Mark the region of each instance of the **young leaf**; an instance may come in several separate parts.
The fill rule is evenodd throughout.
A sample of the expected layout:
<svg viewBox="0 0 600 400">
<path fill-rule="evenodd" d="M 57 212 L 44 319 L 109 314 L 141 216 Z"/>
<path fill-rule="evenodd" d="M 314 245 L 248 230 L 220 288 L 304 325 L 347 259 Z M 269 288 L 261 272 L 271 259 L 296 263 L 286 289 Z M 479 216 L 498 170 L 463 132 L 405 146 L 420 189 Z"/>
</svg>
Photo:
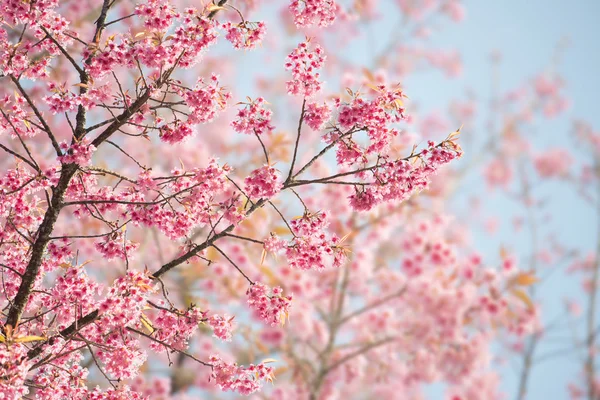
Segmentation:
<svg viewBox="0 0 600 400">
<path fill-rule="evenodd" d="M 515 279 L 515 284 L 522 286 L 530 286 L 537 282 L 538 282 L 538 278 L 532 273 L 520 273 Z"/>
<path fill-rule="evenodd" d="M 47 338 L 40 336 L 35 336 L 31 335 L 33 336 L 28 336 L 16 338 L 13 339 L 14 342 L 19 343 L 26 343 L 36 341 L 45 341 Z"/>
</svg>

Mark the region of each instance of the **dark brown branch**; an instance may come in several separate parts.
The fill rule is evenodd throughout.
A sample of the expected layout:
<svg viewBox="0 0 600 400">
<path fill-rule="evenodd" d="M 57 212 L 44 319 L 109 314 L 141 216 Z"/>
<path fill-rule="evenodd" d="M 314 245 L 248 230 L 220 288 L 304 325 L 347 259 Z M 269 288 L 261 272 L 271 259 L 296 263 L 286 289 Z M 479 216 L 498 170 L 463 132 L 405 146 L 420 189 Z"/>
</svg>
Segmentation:
<svg viewBox="0 0 600 400">
<path fill-rule="evenodd" d="M 32 359 L 36 357 L 41 354 L 46 345 L 53 345 L 59 337 L 67 338 L 73 335 L 85 327 L 93 322 L 97 319 L 100 311 L 96 310 L 78 319 L 74 322 L 68 327 L 59 332 L 59 334 L 50 338 L 45 342 L 38 345 L 32 349 L 27 353 L 28 359 Z"/>
<path fill-rule="evenodd" d="M 135 329 L 136 328 L 127 327 L 126 329 L 131 332 L 136 333 L 144 337 L 162 345 L 171 350 L 179 353 L 186 356 L 199 363 L 203 365 L 209 367 L 213 365 L 200 360 L 192 355 L 186 352 L 173 347 L 145 333 Z"/>
<path fill-rule="evenodd" d="M 212 247 L 217 250 L 220 254 L 230 262 L 251 285 L 255 284 L 254 283 L 241 269 L 234 261 L 223 252 L 220 248 L 213 244 Z"/>
<path fill-rule="evenodd" d="M 137 14 L 131 14 L 111 21 L 104 24 L 104 27 L 106 27 L 110 25 L 114 24 L 121 21 L 132 17 L 136 15 Z"/>
<path fill-rule="evenodd" d="M 71 179 L 79 168 L 76 164 L 63 164 L 60 177 L 56 186 L 52 188 L 52 197 L 45 214 L 36 234 L 35 242 L 31 247 L 31 256 L 24 272 L 16 295 L 9 309 L 5 325 L 16 327 L 27 303 L 42 262 L 44 252 L 49 241 L 56 222 L 58 218 L 67 188 Z M 25 98 L 47 133 L 58 155 L 61 155 L 60 148 L 50 128 L 31 99 L 15 77 L 11 75 L 11 79 Z M 86 111 L 84 107 L 80 105 L 76 117 L 76 132 L 73 141 L 80 140 L 85 134 Z M 94 43 L 98 43 L 109 8 L 109 0 L 104 0 L 100 16 L 96 22 L 96 32 L 94 36 Z M 88 84 L 87 73 L 80 76 L 82 85 Z M 81 85 L 79 93 L 85 93 L 86 87 Z M 87 58 L 86 65 L 91 60 Z"/>
<path fill-rule="evenodd" d="M 34 164 L 30 161 L 24 157 L 17 153 L 13 151 L 7 147 L 0 143 L 0 148 L 2 149 L 8 153 L 23 161 L 37 171 L 38 169 L 35 164 Z"/>
<path fill-rule="evenodd" d="M 56 139 L 51 129 L 48 124 L 42 116 L 40 112 L 37 107 L 24 89 L 21 85 L 18 79 L 12 75 L 9 76 L 18 89 L 20 93 L 25 99 L 36 116 L 44 128 L 44 130 L 47 134 L 56 152 L 57 156 L 63 155 Z"/>
<path fill-rule="evenodd" d="M 157 278 L 179 265 L 187 261 L 203 250 L 211 246 L 219 239 L 228 235 L 236 226 L 232 224 L 220 232 L 215 234 L 211 238 L 200 244 L 194 247 L 188 252 L 164 265 L 158 270 L 151 275 Z M 263 206 L 266 202 L 266 200 L 262 199 L 254 204 L 245 214 L 249 215 L 257 209 Z"/>
<path fill-rule="evenodd" d="M 296 161 L 299 144 L 303 122 L 304 121 L 305 111 L 306 99 L 304 99 L 302 105 L 301 113 L 298 124 L 297 135 L 292 159 L 288 176 L 286 179 L 286 184 L 292 180 L 294 167 Z"/>
<path fill-rule="evenodd" d="M 79 74 L 81 80 L 83 80 L 86 75 L 84 71 L 67 51 L 47 30 L 46 28 L 40 25 L 42 29 L 47 36 L 67 59 L 72 65 Z"/>
<path fill-rule="evenodd" d="M 293 179 L 298 176 L 312 165 L 321 157 L 324 155 L 339 142 L 343 138 L 358 131 L 353 128 L 347 132 L 342 134 L 336 139 L 331 143 L 324 148 L 303 166 L 297 173 L 293 175 Z"/>
<path fill-rule="evenodd" d="M 226 235 L 229 237 L 236 238 L 238 239 L 247 241 L 262 245 L 264 245 L 264 242 L 250 238 L 237 235 L 229 233 L 229 234 Z"/>
<path fill-rule="evenodd" d="M 5 325 L 16 327 L 27 302 L 32 288 L 39 271 L 42 262 L 43 254 L 48 243 L 58 217 L 66 190 L 71 179 L 77 170 L 77 164 L 68 164 L 63 166 L 62 172 L 56 187 L 52 187 L 52 198 L 47 210 L 37 232 L 35 241 L 31 247 L 31 256 L 22 278 L 18 291 L 9 310 Z"/>
<path fill-rule="evenodd" d="M 256 132 L 256 129 L 254 132 L 258 140 L 261 145 L 266 161 L 267 164 L 270 164 L 268 153 L 266 148 L 263 142 L 260 137 Z"/>
</svg>

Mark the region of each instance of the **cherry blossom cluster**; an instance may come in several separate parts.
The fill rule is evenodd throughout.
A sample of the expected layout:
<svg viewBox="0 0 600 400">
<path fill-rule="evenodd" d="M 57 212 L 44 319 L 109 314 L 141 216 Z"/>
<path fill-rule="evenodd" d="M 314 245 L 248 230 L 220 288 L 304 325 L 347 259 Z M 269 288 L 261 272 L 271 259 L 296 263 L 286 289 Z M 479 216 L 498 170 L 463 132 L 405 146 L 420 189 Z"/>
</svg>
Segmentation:
<svg viewBox="0 0 600 400">
<path fill-rule="evenodd" d="M 118 379 L 131 379 L 138 375 L 140 368 L 145 362 L 147 358 L 146 352 L 141 349 L 140 341 L 126 334 L 119 330 L 115 330 L 103 338 L 102 343 L 106 346 L 96 351 L 96 357 L 104 363 L 107 372 L 113 375 Z"/>
<path fill-rule="evenodd" d="M 16 26 L 27 26 L 33 35 L 28 38 L 20 37 L 11 44 L 6 30 L 0 26 L 0 66 L 4 74 L 13 74 L 17 76 L 23 75 L 31 79 L 47 78 L 48 74 L 47 68 L 50 64 L 50 60 L 60 52 L 55 42 L 64 47 L 70 45 L 73 41 L 68 33 L 69 21 L 56 11 L 59 4 L 54 0 L 45 0 L 37 1 L 33 4 L 25 4 L 17 0 L 4 1 L 0 6 L 0 19 L 2 23 L 12 29 Z M 41 40 L 48 34 L 52 35 L 55 41 Z"/>
<path fill-rule="evenodd" d="M 513 177 L 514 173 L 512 169 L 507 160 L 501 158 L 497 158 L 490 161 L 484 171 L 484 176 L 487 182 L 490 187 L 507 187 L 510 183 Z"/>
<path fill-rule="evenodd" d="M 122 200 L 124 201 L 130 198 L 129 194 L 119 192 L 108 186 L 99 186 L 97 178 L 93 174 L 82 172 L 78 176 L 78 180 L 72 180 L 67 189 L 66 197 L 71 200 L 88 201 L 93 202 L 98 201 L 99 203 L 95 205 L 95 209 L 103 213 L 119 210 L 119 205 L 114 201 Z M 73 211 L 73 215 L 78 218 L 85 220 L 85 217 L 93 215 L 91 209 L 84 204 L 82 204 Z M 111 232 L 116 228 L 118 222 L 114 221 L 109 228 Z"/>
<path fill-rule="evenodd" d="M 220 27 L 227 32 L 225 38 L 233 44 L 234 48 L 239 49 L 252 49 L 261 43 L 266 33 L 266 26 L 264 22 L 252 22 L 244 21 L 235 25 L 228 21 Z"/>
<path fill-rule="evenodd" d="M 290 267 L 305 270 L 315 269 L 322 272 L 330 262 L 335 267 L 341 266 L 343 261 L 346 257 L 346 251 L 341 245 L 339 238 L 334 234 L 330 235 L 325 231 L 329 223 L 327 212 L 322 211 L 315 213 L 306 213 L 301 217 L 291 221 L 291 226 L 294 237 L 286 249 L 286 256 Z"/>
<path fill-rule="evenodd" d="M 19 75 L 22 73 L 31 79 L 47 77 L 47 67 L 49 63 L 49 58 L 42 58 L 38 64 L 37 69 L 29 54 L 33 43 L 26 43 L 18 48 L 14 47 L 16 43 L 10 42 L 8 33 L 4 28 L 0 27 L 0 70 L 7 74 L 12 74 Z"/>
<path fill-rule="evenodd" d="M 182 24 L 175 29 L 173 43 L 169 44 L 174 49 L 170 51 L 173 58 L 171 65 L 177 63 L 183 68 L 189 68 L 197 64 L 201 59 L 201 57 L 208 47 L 216 42 L 218 35 L 216 22 L 198 13 L 193 9 L 188 8 L 185 12 L 185 17 Z"/>
<path fill-rule="evenodd" d="M 239 133 L 261 135 L 265 133 L 271 133 L 275 128 L 271 123 L 272 111 L 264 107 L 267 103 L 264 98 L 260 97 L 254 100 L 248 99 L 249 103 L 240 103 L 245 106 L 239 110 L 238 110 L 236 119 L 231 124 L 234 130 Z"/>
<path fill-rule="evenodd" d="M 439 229 L 438 224 L 431 224 L 426 222 L 422 222 L 411 229 L 407 230 L 402 239 L 402 248 L 404 256 L 401 265 L 403 272 L 410 277 L 418 276 L 424 273 L 427 266 L 437 267 L 453 265 L 457 262 L 457 257 L 455 253 L 455 249 L 451 246 L 442 238 L 431 232 Z"/>
<path fill-rule="evenodd" d="M 28 348 L 24 345 L 20 343 L 0 343 L 0 375 L 2 378 L 0 381 L 0 393 L 4 399 L 17 399 L 27 395 L 29 391 L 27 387 L 24 383 L 27 374 L 32 363 L 28 361 L 27 356 Z"/>
<path fill-rule="evenodd" d="M 573 160 L 568 150 L 555 148 L 556 149 L 549 149 L 542 153 L 535 156 L 534 159 L 534 165 L 539 175 L 545 178 L 559 177 L 565 177 L 568 173 Z"/>
<path fill-rule="evenodd" d="M 48 89 L 55 94 L 51 96 L 45 96 L 43 100 L 47 103 L 52 114 L 62 113 L 75 110 L 80 103 L 78 97 L 71 92 L 67 90 L 64 85 L 59 86 L 52 82 L 50 82 Z"/>
<path fill-rule="evenodd" d="M 219 86 L 217 75 L 213 74 L 207 83 L 203 78 L 199 78 L 193 89 L 189 90 L 178 88 L 178 93 L 185 102 L 190 111 L 187 118 L 187 124 L 200 124 L 210 122 L 214 120 L 218 112 L 225 109 L 227 101 L 231 98 L 231 94 Z"/>
<path fill-rule="evenodd" d="M 84 314 L 91 312 L 97 308 L 98 304 L 97 298 L 100 294 L 102 290 L 101 286 L 90 278 L 83 268 L 68 265 L 66 273 L 56 278 L 56 282 L 52 290 L 52 297 L 48 304 L 48 308 L 59 307 L 60 312 L 57 312 L 58 318 L 58 322 L 63 328 Z"/>
<path fill-rule="evenodd" d="M 336 18 L 337 4 L 332 0 L 292 0 L 289 9 L 293 15 L 296 26 L 301 27 L 306 27 L 314 25 L 321 27 L 332 25 Z"/>
<path fill-rule="evenodd" d="M 64 154 L 59 157 L 60 162 L 64 164 L 69 164 L 73 163 L 82 166 L 88 165 L 90 163 L 92 155 L 96 151 L 96 147 L 86 138 L 78 142 L 73 143 L 70 145 L 66 142 L 61 142 L 60 147 Z"/>
<path fill-rule="evenodd" d="M 460 148 L 453 141 L 444 141 L 439 146 L 430 141 L 429 147 L 421 152 L 418 163 L 412 163 L 406 160 L 384 161 L 371 171 L 374 180 L 372 184 L 358 188 L 349 198 L 351 207 L 358 211 L 367 211 L 384 201 L 401 201 L 424 189 L 429 185 L 431 178 L 441 166 L 462 155 Z"/>
<path fill-rule="evenodd" d="M 240 366 L 223 361 L 219 355 L 213 355 L 209 357 L 212 365 L 211 379 L 224 391 L 234 391 L 242 395 L 249 395 L 259 390 L 262 385 L 262 381 L 272 381 L 273 368 L 266 366 L 263 362 L 257 365 L 251 364 L 247 367 Z"/>
<path fill-rule="evenodd" d="M 292 80 L 286 82 L 288 94 L 305 98 L 309 98 L 320 92 L 322 88 L 322 82 L 320 82 L 320 74 L 317 70 L 322 69 L 325 59 L 324 51 L 320 45 L 316 44 L 313 45 L 308 39 L 297 46 L 287 57 L 285 65 L 286 70 L 291 70 L 292 74 Z"/>
<path fill-rule="evenodd" d="M 131 384 L 131 390 L 139 394 L 143 398 L 154 399 L 152 398 L 161 399 L 167 399 L 172 392 L 171 381 L 169 378 L 163 377 L 156 377 L 148 378 L 141 376 L 137 376 Z"/>
<path fill-rule="evenodd" d="M 168 0 L 148 0 L 147 3 L 138 3 L 135 8 L 135 13 L 144 20 L 144 24 L 146 28 L 159 31 L 163 31 L 170 27 L 174 19 L 180 17 L 180 16 L 173 7 Z"/>
<path fill-rule="evenodd" d="M 246 294 L 248 298 L 247 302 L 251 309 L 255 311 L 260 319 L 272 326 L 283 324 L 288 315 L 292 300 L 292 295 L 287 296 L 283 296 L 283 290 L 279 287 L 270 288 L 261 283 L 253 283 L 248 289 Z"/>
<path fill-rule="evenodd" d="M 148 296 L 155 291 L 155 284 L 146 273 L 131 270 L 125 275 L 117 279 L 110 288 L 105 300 L 100 304 L 99 309 L 104 324 L 108 327 L 125 327 L 139 324 L 140 318 Z"/>
<path fill-rule="evenodd" d="M 40 131 L 32 125 L 20 123 L 28 118 L 28 113 L 26 99 L 16 93 L 14 97 L 7 95 L 0 99 L 0 104 L 2 105 L 4 113 L 0 115 L 0 133 L 7 132 L 12 136 L 16 138 L 17 134 L 26 137 L 33 137 Z"/>
<path fill-rule="evenodd" d="M 280 239 L 276 234 L 271 233 L 271 234 L 268 238 L 264 239 L 263 244 L 265 251 L 270 252 L 275 254 L 279 252 L 285 248 L 287 244 L 285 240 Z"/>
<path fill-rule="evenodd" d="M 338 163 L 349 165 L 360 161 L 364 155 L 372 153 L 385 153 L 393 137 L 398 135 L 398 130 L 391 128 L 390 124 L 397 123 L 405 119 L 405 111 L 403 105 L 404 94 L 400 88 L 387 89 L 384 85 L 376 87 L 376 95 L 370 100 L 364 98 L 358 94 L 352 93 L 353 97 L 349 103 L 345 103 L 336 98 L 336 107 L 338 111 L 337 121 L 342 131 L 358 130 L 365 130 L 370 140 L 369 146 L 364 148 L 350 137 L 340 140 L 341 133 L 334 130 L 326 140 L 331 141 L 339 141 L 337 155 Z"/>
<path fill-rule="evenodd" d="M 304 120 L 309 127 L 314 130 L 318 131 L 322 129 L 331 116 L 331 110 L 329 106 L 325 103 L 321 105 L 315 102 L 311 102 L 306 104 L 306 108 L 304 116 Z"/>
<path fill-rule="evenodd" d="M 176 198 L 179 205 L 174 204 L 170 207 L 163 207 L 164 202 L 146 202 L 144 194 L 132 188 L 126 192 L 124 198 L 133 202 L 123 207 L 123 215 L 128 215 L 135 225 L 155 226 L 166 235 L 174 239 L 184 237 L 194 226 L 203 226 L 222 217 L 227 221 L 238 224 L 243 218 L 243 214 L 236 214 L 237 206 L 237 199 L 226 196 L 227 190 L 231 189 L 227 176 L 231 169 L 226 165 L 220 167 L 214 159 L 206 168 L 198 168 L 186 173 L 182 170 L 177 169 L 172 171 L 172 178 L 166 183 L 161 184 L 161 192 L 168 198 Z M 230 200 L 220 201 L 224 196 Z M 145 195 L 149 197 L 153 194 L 149 193 Z M 194 207 L 187 207 L 193 203 Z"/>
<path fill-rule="evenodd" d="M 105 40 L 101 45 L 87 49 L 83 54 L 83 57 L 90 60 L 85 67 L 88 74 L 95 79 L 99 79 L 115 70 L 119 66 L 128 65 L 127 60 L 130 59 L 134 44 L 129 42 L 123 35 L 114 35 Z"/>
<path fill-rule="evenodd" d="M 533 89 L 538 101 L 540 102 L 545 116 L 549 117 L 553 117 L 565 111 L 569 106 L 569 101 L 561 91 L 564 86 L 564 82 L 560 77 L 556 76 L 541 75 L 536 78 L 533 84 Z"/>
<path fill-rule="evenodd" d="M 77 102 L 85 108 L 83 109 L 89 110 L 93 109 L 100 104 L 108 102 L 110 98 L 110 94 L 109 93 L 110 89 L 109 85 L 88 85 L 87 89 L 84 93 L 77 96 Z"/>
<path fill-rule="evenodd" d="M 223 341 L 230 342 L 232 339 L 232 332 L 234 328 L 233 321 L 234 317 L 230 316 L 226 314 L 222 315 L 214 314 L 206 318 L 206 322 L 213 330 L 213 336 Z"/>
<path fill-rule="evenodd" d="M 106 236 L 103 241 L 95 243 L 95 248 L 104 256 L 106 260 L 110 261 L 116 258 L 124 260 L 131 256 L 134 251 L 139 247 L 139 243 L 135 243 L 125 238 L 124 232 L 118 231 Z"/>
<path fill-rule="evenodd" d="M 63 239 L 51 241 L 47 247 L 47 251 L 51 258 L 57 262 L 58 264 L 62 263 L 66 263 L 73 255 L 71 248 L 71 244 L 67 238 L 63 238 Z"/>
<path fill-rule="evenodd" d="M 185 350 L 188 346 L 188 342 L 192 336 L 197 330 L 200 323 L 204 317 L 204 313 L 196 308 L 191 308 L 182 312 L 161 309 L 152 320 L 153 337 L 161 342 L 152 342 L 149 347 L 158 352 L 172 348 L 180 350 Z M 170 347 L 165 347 L 165 344 Z"/>
<path fill-rule="evenodd" d="M 149 30 L 136 36 L 120 34 L 112 35 L 105 43 L 88 48 L 84 53 L 84 58 L 91 60 L 86 64 L 86 70 L 92 76 L 97 79 L 111 72 L 116 66 L 125 66 L 129 68 L 137 68 L 138 62 L 150 68 L 166 68 L 176 65 L 182 68 L 189 68 L 197 64 L 208 47 L 216 42 L 218 34 L 216 23 L 193 8 L 186 9 L 184 13 L 177 13 L 168 2 L 152 0 L 144 4 L 138 4 L 137 11 L 144 21 Z M 166 36 L 164 32 L 173 28 L 173 34 Z"/>
<path fill-rule="evenodd" d="M 265 165 L 264 166 L 253 171 L 250 174 L 244 181 L 244 189 L 246 194 L 251 199 L 271 198 L 277 195 L 280 191 L 283 185 L 280 178 L 279 173 L 272 165 Z"/>
<path fill-rule="evenodd" d="M 179 120 L 178 120 L 173 123 L 163 125 L 159 129 L 159 136 L 161 140 L 166 143 L 173 144 L 179 143 L 186 139 L 194 134 L 193 128 L 188 124 Z"/>
<path fill-rule="evenodd" d="M 90 394 L 87 388 L 80 383 L 88 378 L 89 373 L 88 369 L 80 365 L 84 358 L 82 354 L 75 351 L 61 358 L 60 362 L 54 363 L 58 367 L 44 365 L 39 368 L 36 374 L 33 378 L 33 382 L 38 386 L 34 395 L 41 400 L 55 400 L 63 398 L 87 398 Z M 63 341 L 58 340 L 63 347 L 66 345 Z M 94 391 L 98 394 L 99 388 Z"/>
</svg>

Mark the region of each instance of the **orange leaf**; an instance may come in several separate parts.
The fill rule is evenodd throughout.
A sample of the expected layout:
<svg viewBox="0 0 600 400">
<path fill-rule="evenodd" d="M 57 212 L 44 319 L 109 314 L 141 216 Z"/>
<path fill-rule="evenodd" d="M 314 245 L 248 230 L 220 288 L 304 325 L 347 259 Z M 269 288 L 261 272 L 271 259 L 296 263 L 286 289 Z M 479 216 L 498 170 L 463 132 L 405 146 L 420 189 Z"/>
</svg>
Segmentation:
<svg viewBox="0 0 600 400">
<path fill-rule="evenodd" d="M 377 92 L 381 92 L 381 89 L 375 85 L 370 83 L 366 83 L 366 87 L 367 86 L 373 90 Z"/>
<path fill-rule="evenodd" d="M 263 265 L 267 255 L 267 253 L 266 249 L 263 248 L 261 256 L 260 264 L 258 265 L 262 266 Z"/>
<path fill-rule="evenodd" d="M 37 336 L 24 336 L 26 337 L 21 337 L 13 339 L 15 343 L 24 343 L 36 341 L 45 341 L 46 339 L 45 337 Z"/>
<path fill-rule="evenodd" d="M 290 229 L 285 226 L 278 226 L 274 228 L 273 227 L 272 232 L 278 235 L 285 235 L 290 233 Z"/>
<path fill-rule="evenodd" d="M 368 80 L 372 82 L 376 80 L 374 75 L 366 68 L 363 68 L 362 72 Z"/>
<path fill-rule="evenodd" d="M 530 286 L 537 282 L 538 282 L 538 280 L 533 273 L 520 273 L 514 280 L 515 284 L 523 286 Z"/>
</svg>

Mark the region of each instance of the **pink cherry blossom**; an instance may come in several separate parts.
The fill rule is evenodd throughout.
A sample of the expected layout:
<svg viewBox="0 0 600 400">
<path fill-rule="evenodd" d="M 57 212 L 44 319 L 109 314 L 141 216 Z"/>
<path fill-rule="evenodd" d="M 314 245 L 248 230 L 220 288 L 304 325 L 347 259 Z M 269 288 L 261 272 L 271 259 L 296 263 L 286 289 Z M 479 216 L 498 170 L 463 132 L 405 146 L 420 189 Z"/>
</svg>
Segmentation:
<svg viewBox="0 0 600 400">
<path fill-rule="evenodd" d="M 226 39 L 231 42 L 236 49 L 252 49 L 261 43 L 266 33 L 266 26 L 264 22 L 249 22 L 245 21 L 235 25 L 230 22 L 228 22 L 222 25 L 221 28 L 226 31 Z"/>
<path fill-rule="evenodd" d="M 320 73 L 317 71 L 323 67 L 325 59 L 324 50 L 317 44 L 313 44 L 308 40 L 299 44 L 297 48 L 288 55 L 285 65 L 285 68 L 292 71 L 292 80 L 286 82 L 288 94 L 308 98 L 313 96 L 322 90 L 322 82 L 320 82 Z"/>
<path fill-rule="evenodd" d="M 312 102 L 306 105 L 306 109 L 304 119 L 309 127 L 314 130 L 318 131 L 322 129 L 328 121 L 331 115 L 331 110 L 326 103 L 321 105 L 316 103 Z"/>
<path fill-rule="evenodd" d="M 264 166 L 251 172 L 251 173 L 244 181 L 246 194 L 252 199 L 269 198 L 276 196 L 282 188 L 283 184 L 277 170 L 273 167 L 269 165 L 264 165 Z"/>
<path fill-rule="evenodd" d="M 247 300 L 248 304 L 264 322 L 273 326 L 284 323 L 289 313 L 293 295 L 283 296 L 282 288 L 278 287 L 269 288 L 261 283 L 253 283 L 248 289 L 246 294 L 248 298 Z"/>
<path fill-rule="evenodd" d="M 261 135 L 265 133 L 269 133 L 276 128 L 271 124 L 272 111 L 265 107 L 266 103 L 265 99 L 260 97 L 254 100 L 249 100 L 249 103 L 241 103 L 244 107 L 238 110 L 236 119 L 231 124 L 231 125 L 235 131 L 240 133 Z"/>
<path fill-rule="evenodd" d="M 238 366 L 237 364 L 232 364 L 224 362 L 219 355 L 211 355 L 210 360 L 212 367 L 211 379 L 224 391 L 235 391 L 242 395 L 249 395 L 259 390 L 264 380 L 268 381 L 272 379 L 273 369 L 262 364 L 255 365 L 251 364 L 247 367 Z"/>
<path fill-rule="evenodd" d="M 337 4 L 332 0 L 292 0 L 289 9 L 293 15 L 296 26 L 303 27 L 314 25 L 321 27 L 325 27 L 331 25 L 335 21 L 337 8 Z"/>
</svg>

